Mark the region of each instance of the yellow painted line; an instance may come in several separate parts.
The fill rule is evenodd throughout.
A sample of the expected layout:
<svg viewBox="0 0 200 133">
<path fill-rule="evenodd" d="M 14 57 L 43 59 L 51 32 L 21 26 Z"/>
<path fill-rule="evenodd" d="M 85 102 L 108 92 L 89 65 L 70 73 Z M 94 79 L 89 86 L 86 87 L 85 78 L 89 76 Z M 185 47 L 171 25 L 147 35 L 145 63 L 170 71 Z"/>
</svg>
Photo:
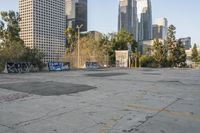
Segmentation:
<svg viewBox="0 0 200 133">
<path fill-rule="evenodd" d="M 149 107 L 144 105 L 138 104 L 129 104 L 128 107 L 132 108 L 146 110 L 144 111 L 158 112 L 160 111 L 168 114 L 172 116 L 179 117 L 183 118 L 190 119 L 198 121 L 200 121 L 200 115 L 194 115 L 189 112 L 178 112 L 170 110 L 159 108 Z"/>
<path fill-rule="evenodd" d="M 121 118 L 122 117 L 113 117 L 111 120 L 106 123 L 105 124 L 100 130 L 98 133 L 108 133 L 109 131 L 110 130 L 111 130 L 113 126 L 115 126 L 117 123 Z"/>
<path fill-rule="evenodd" d="M 113 126 L 117 124 L 117 122 L 122 118 L 120 117 L 115 117 L 117 118 L 113 118 L 109 121 L 105 123 L 103 127 L 102 127 L 98 133 L 108 133 L 109 131 L 110 130 L 111 130 Z M 136 96 L 134 96 L 138 99 L 143 99 L 145 94 L 145 92 L 140 92 L 140 94 Z"/>
</svg>

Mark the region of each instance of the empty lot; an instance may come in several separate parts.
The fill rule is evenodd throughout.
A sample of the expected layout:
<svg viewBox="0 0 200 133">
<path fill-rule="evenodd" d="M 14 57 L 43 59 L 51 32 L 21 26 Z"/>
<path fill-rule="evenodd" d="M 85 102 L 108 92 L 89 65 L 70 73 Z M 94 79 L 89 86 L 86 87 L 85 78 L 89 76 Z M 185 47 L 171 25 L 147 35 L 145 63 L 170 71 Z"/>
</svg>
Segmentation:
<svg viewBox="0 0 200 133">
<path fill-rule="evenodd" d="M 44 73 L 12 74 L 0 74 L 0 133 L 200 133 L 200 70 L 186 69 L 140 69 L 107 69 L 99 71 L 76 71 Z"/>
</svg>

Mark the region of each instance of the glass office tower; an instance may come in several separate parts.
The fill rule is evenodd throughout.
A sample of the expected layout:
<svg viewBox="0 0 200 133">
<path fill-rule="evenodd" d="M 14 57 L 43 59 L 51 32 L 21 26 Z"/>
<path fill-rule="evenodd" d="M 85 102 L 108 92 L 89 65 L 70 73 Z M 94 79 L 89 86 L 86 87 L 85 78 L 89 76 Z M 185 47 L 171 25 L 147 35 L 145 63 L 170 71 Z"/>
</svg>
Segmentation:
<svg viewBox="0 0 200 133">
<path fill-rule="evenodd" d="M 78 30 L 76 28 L 77 25 L 81 25 L 82 23 L 83 27 L 79 30 L 82 32 L 83 31 L 87 31 L 87 17 L 88 19 L 87 12 L 87 0 L 65 0 L 66 15 L 67 23 L 67 27 L 70 27 L 74 29 L 74 30 Z"/>
<path fill-rule="evenodd" d="M 119 5 L 118 23 L 118 31 L 122 29 L 124 29 L 133 35 L 134 38 L 137 42 L 138 34 L 138 28 L 137 11 L 137 5 L 136 0 L 120 0 Z"/>
<path fill-rule="evenodd" d="M 161 39 L 166 40 L 167 38 L 168 27 L 168 23 L 167 18 L 158 18 L 153 26 L 153 31 L 152 38 L 155 39 Z"/>
<path fill-rule="evenodd" d="M 138 40 L 140 41 L 147 40 L 151 40 L 152 38 L 152 12 L 151 1 L 149 0 L 137 0 L 137 10 L 139 23 L 137 24 L 139 25 L 138 28 Z"/>
</svg>

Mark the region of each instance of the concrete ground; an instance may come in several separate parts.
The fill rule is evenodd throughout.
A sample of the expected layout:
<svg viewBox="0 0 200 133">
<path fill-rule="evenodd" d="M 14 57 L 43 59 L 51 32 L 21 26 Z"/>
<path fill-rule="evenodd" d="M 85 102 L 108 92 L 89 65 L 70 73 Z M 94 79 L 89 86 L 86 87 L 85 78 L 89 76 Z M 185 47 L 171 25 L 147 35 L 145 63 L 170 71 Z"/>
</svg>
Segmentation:
<svg viewBox="0 0 200 133">
<path fill-rule="evenodd" d="M 200 133 L 200 70 L 184 69 L 144 69 L 111 69 L 99 71 L 74 71 L 64 72 L 17 74 L 0 74 L 0 133 Z"/>
</svg>

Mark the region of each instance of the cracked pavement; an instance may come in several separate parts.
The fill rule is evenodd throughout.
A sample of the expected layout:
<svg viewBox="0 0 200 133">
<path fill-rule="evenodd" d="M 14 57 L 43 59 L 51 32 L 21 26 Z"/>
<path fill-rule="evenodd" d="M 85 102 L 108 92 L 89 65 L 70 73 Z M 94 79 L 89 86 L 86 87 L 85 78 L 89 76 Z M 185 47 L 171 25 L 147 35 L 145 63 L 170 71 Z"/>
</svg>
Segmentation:
<svg viewBox="0 0 200 133">
<path fill-rule="evenodd" d="M 200 129 L 200 70 L 188 69 L 159 69 L 141 68 L 139 69 L 107 69 L 100 71 L 76 71 L 44 73 L 12 74 L 0 74 L 0 133 L 199 133 Z"/>
</svg>

